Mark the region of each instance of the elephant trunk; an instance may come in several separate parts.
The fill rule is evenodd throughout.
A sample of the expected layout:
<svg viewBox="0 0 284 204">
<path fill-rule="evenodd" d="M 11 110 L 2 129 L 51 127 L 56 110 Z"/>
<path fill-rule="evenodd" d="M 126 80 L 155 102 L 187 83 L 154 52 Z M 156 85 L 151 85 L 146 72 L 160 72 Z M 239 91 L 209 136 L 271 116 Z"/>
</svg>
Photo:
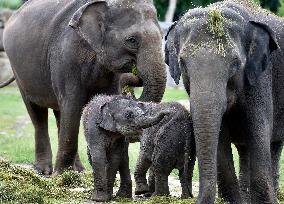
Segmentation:
<svg viewBox="0 0 284 204">
<path fill-rule="evenodd" d="M 153 116 L 148 117 L 144 115 L 139 118 L 138 118 L 136 122 L 138 127 L 140 128 L 138 129 L 145 129 L 157 124 L 168 114 L 169 114 L 169 113 L 165 111 L 166 112 L 161 112 Z"/>
<path fill-rule="evenodd" d="M 153 39 L 149 38 L 147 44 L 142 47 L 138 54 L 137 59 L 138 76 L 142 79 L 143 83 L 143 91 L 141 96 L 138 100 L 145 101 L 160 102 L 163 96 L 165 90 L 166 84 L 166 69 L 164 59 L 162 52 L 162 44 L 158 45 L 157 42 L 161 41 L 162 37 L 158 35 L 157 39 Z"/>
<path fill-rule="evenodd" d="M 199 195 L 198 202 L 203 203 L 214 203 L 216 191 L 217 173 L 217 152 L 218 142 L 220 131 L 221 123 L 224 110 L 224 103 L 217 100 L 215 95 L 208 93 L 203 93 L 202 96 L 195 97 L 191 98 L 191 105 L 196 146 L 198 162 L 199 166 L 199 174 L 200 180 Z"/>
</svg>

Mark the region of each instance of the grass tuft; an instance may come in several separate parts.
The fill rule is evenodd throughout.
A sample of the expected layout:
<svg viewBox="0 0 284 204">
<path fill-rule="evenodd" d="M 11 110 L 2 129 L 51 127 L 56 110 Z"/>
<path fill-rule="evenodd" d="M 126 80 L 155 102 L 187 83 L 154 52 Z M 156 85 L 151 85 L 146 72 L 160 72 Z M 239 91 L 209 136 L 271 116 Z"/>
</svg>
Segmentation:
<svg viewBox="0 0 284 204">
<path fill-rule="evenodd" d="M 224 37 L 225 35 L 224 26 L 224 22 L 225 22 L 224 18 L 221 13 L 218 9 L 214 9 L 210 11 L 209 12 L 208 24 L 209 26 L 209 31 L 215 35 L 219 38 Z"/>
</svg>

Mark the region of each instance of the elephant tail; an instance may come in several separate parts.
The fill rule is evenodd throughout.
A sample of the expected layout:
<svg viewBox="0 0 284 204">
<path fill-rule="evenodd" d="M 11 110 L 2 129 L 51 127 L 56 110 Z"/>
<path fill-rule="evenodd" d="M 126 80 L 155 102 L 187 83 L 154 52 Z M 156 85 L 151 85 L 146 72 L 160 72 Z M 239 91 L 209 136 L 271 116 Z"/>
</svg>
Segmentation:
<svg viewBox="0 0 284 204">
<path fill-rule="evenodd" d="M 15 79 L 15 77 L 13 76 L 6 81 L 2 83 L 0 83 L 0 88 L 2 88 L 12 83 Z"/>
</svg>

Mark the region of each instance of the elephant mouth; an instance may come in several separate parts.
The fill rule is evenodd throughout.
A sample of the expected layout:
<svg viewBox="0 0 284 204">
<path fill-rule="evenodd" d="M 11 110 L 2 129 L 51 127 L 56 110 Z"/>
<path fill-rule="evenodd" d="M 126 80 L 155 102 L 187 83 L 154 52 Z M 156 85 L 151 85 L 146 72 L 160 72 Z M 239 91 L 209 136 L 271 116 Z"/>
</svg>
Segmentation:
<svg viewBox="0 0 284 204">
<path fill-rule="evenodd" d="M 122 73 L 131 73 L 134 66 L 136 66 L 136 60 L 132 59 L 128 59 L 124 61 L 119 67 L 117 71 L 118 71 Z"/>
</svg>

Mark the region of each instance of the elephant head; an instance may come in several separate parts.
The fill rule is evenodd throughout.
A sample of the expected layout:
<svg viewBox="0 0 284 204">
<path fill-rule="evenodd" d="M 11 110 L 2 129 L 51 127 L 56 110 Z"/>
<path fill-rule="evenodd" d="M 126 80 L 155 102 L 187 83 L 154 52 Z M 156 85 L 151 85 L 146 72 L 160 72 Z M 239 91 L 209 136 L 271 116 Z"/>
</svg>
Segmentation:
<svg viewBox="0 0 284 204">
<path fill-rule="evenodd" d="M 0 52 L 3 51 L 4 51 L 3 38 L 3 33 L 5 26 L 6 23 L 11 16 L 12 16 L 13 12 L 12 10 L 6 9 L 1 9 L 0 12 Z"/>
<path fill-rule="evenodd" d="M 197 156 L 199 160 L 200 184 L 200 188 L 199 201 L 207 202 L 211 203 L 214 199 L 217 171 L 216 158 L 217 160 L 217 149 L 222 119 L 225 112 L 235 104 L 241 93 L 248 89 L 257 85 L 262 75 L 271 72 L 271 53 L 278 48 L 277 42 L 275 36 L 269 27 L 262 23 L 251 20 L 246 12 L 241 14 L 230 7 L 216 7 L 213 6 L 202 9 L 195 9 L 187 13 L 177 24 L 172 27 L 167 36 L 166 53 L 166 61 L 170 68 L 171 75 L 178 84 L 181 74 L 190 96 L 192 117 L 197 149 Z"/>
<path fill-rule="evenodd" d="M 108 71 L 118 73 L 130 73 L 135 65 L 138 70 L 138 76 L 142 81 L 144 89 L 142 94 L 140 100 L 145 101 L 150 101 L 159 102 L 163 95 L 165 89 L 166 79 L 165 66 L 162 51 L 162 36 L 160 28 L 158 24 L 157 15 L 155 8 L 151 0 L 138 0 L 130 1 L 126 0 L 120 1 L 112 0 L 108 1 L 100 0 L 93 0 L 84 5 L 76 11 L 68 25 L 73 28 L 89 45 L 91 49 L 95 52 L 97 63 Z"/>
<path fill-rule="evenodd" d="M 156 113 L 152 113 L 152 111 L 148 111 L 146 107 L 150 105 L 145 106 L 145 104 L 134 100 L 130 97 L 126 96 L 114 96 L 116 97 L 111 97 L 106 101 L 102 103 L 98 106 L 100 112 L 97 116 L 96 121 L 99 127 L 105 130 L 113 132 L 117 132 L 125 136 L 134 136 L 141 133 L 142 129 L 148 128 L 160 122 L 168 113 L 167 111 L 160 111 Z M 96 101 L 100 101 L 97 97 Z"/>
</svg>

